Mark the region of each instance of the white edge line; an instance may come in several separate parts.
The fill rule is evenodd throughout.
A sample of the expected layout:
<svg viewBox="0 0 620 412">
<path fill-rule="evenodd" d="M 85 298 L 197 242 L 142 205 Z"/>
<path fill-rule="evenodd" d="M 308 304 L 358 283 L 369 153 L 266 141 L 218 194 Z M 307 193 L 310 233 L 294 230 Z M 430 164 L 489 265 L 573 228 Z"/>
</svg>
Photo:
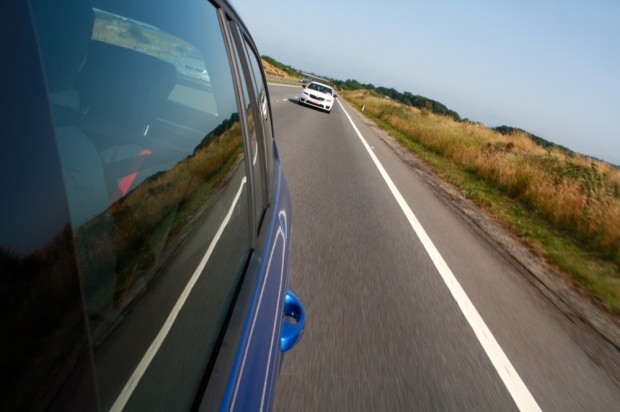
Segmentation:
<svg viewBox="0 0 620 412">
<path fill-rule="evenodd" d="M 496 340 L 480 315 L 437 249 L 400 192 L 354 123 L 342 104 L 338 101 L 349 121 L 402 210 L 448 288 L 463 314 L 473 330 L 477 338 L 499 375 L 520 411 L 542 411 L 533 397 L 506 355 Z"/>
<path fill-rule="evenodd" d="M 123 389 L 110 409 L 112 411 L 121 411 L 125 406 L 139 382 L 167 336 L 175 321 L 197 281 L 200 277 L 213 251 L 230 220 L 234 209 L 240 197 L 243 187 L 246 183 L 246 177 L 243 177 L 238 190 L 232 203 L 224 219 L 221 223 L 217 231 L 201 261 L 191 277 L 160 330 L 125 385 Z"/>
</svg>

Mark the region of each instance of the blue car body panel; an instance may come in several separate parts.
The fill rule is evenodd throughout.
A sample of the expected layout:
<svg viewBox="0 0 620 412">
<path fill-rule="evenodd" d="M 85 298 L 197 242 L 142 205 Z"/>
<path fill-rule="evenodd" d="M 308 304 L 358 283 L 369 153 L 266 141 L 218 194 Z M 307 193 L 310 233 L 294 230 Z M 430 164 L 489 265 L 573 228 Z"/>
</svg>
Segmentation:
<svg viewBox="0 0 620 412">
<path fill-rule="evenodd" d="M 291 209 L 290 196 L 278 161 L 278 179 L 277 192 L 267 238 L 261 259 L 260 272 L 252 300 L 251 308 L 244 327 L 242 342 L 239 348 L 224 401 L 221 410 L 247 411 L 259 406 L 260 410 L 270 409 L 277 375 L 282 357 L 280 342 L 283 320 L 283 309 L 286 292 L 288 288 L 288 276 L 291 223 Z"/>
</svg>

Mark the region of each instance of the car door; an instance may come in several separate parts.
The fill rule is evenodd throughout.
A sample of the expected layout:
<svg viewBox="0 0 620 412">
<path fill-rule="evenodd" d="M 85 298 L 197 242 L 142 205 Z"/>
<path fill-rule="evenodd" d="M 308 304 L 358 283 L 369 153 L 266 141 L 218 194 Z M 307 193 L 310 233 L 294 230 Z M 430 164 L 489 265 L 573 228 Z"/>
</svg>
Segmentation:
<svg viewBox="0 0 620 412">
<path fill-rule="evenodd" d="M 2 98 L 21 97 L 7 102 L 3 158 L 4 194 L 2 229 L 3 296 L 6 306 L 2 349 L 12 357 L 4 359 L 3 378 L 11 396 L 3 397 L 4 409 L 46 409 L 105 410 L 264 409 L 270 406 L 283 352 L 297 342 L 303 331 L 303 307 L 287 285 L 292 206 L 276 152 L 264 122 L 270 115 L 267 93 L 256 93 L 256 73 L 246 55 L 249 46 L 257 56 L 252 40 L 235 12 L 226 2 L 194 0 L 158 1 L 67 0 L 61 4 L 32 0 L 27 6 L 23 2 L 3 17 L 24 23 L 14 35 L 12 75 L 2 81 L 11 90 Z"/>
<path fill-rule="evenodd" d="M 257 241 L 248 270 L 248 276 L 256 279 L 243 286 L 240 292 L 240 302 L 249 298 L 250 306 L 248 311 L 235 310 L 230 323 L 239 326 L 228 335 L 232 341 L 239 343 L 224 346 L 234 349 L 235 355 L 226 356 L 224 351 L 219 360 L 228 379 L 221 410 L 269 410 L 272 404 L 278 375 L 284 352 L 296 344 L 303 332 L 305 316 L 303 306 L 296 295 L 289 288 L 289 261 L 292 218 L 290 198 L 273 137 L 271 126 L 271 113 L 266 86 L 256 84 L 257 73 L 262 83 L 264 77 L 261 67 L 255 72 L 247 52 L 251 49 L 254 56 L 258 54 L 251 38 L 233 10 L 223 8 L 222 16 L 227 23 L 225 32 L 229 39 L 230 49 L 240 91 L 240 106 L 246 108 L 245 115 L 252 156 L 249 160 L 255 185 L 263 185 L 262 194 L 256 193 L 266 207 L 264 214 L 257 210 L 254 216 L 258 232 Z M 214 370 L 219 371 L 219 363 Z M 255 169 L 261 164 L 260 170 Z"/>
</svg>

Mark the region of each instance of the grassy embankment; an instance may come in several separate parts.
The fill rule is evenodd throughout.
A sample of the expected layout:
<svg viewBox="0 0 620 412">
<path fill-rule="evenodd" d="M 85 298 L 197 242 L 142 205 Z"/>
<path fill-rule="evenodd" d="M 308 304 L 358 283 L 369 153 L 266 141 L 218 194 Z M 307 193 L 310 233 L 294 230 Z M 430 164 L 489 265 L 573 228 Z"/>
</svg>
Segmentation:
<svg viewBox="0 0 620 412">
<path fill-rule="evenodd" d="M 610 164 L 554 147 L 543 148 L 524 132 L 506 136 L 477 123 L 456 121 L 386 99 L 373 92 L 359 90 L 355 91 L 342 91 L 341 95 L 358 108 L 365 107 L 364 113 L 432 167 L 442 178 L 459 188 L 462 193 L 486 211 L 504 226 L 516 233 L 523 242 L 562 272 L 585 293 L 616 315 L 620 314 L 620 170 Z"/>
<path fill-rule="evenodd" d="M 302 77 L 301 72 L 289 66 L 283 64 L 268 56 L 262 56 L 261 61 L 264 71 L 267 76 L 272 76 L 279 77 L 285 80 L 298 80 Z"/>
</svg>

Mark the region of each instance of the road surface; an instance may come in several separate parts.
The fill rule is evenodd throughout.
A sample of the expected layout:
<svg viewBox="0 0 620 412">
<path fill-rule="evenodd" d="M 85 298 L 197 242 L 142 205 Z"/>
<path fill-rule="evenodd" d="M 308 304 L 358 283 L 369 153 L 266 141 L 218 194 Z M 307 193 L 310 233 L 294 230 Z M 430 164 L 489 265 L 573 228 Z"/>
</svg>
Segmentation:
<svg viewBox="0 0 620 412">
<path fill-rule="evenodd" d="M 427 184 L 385 144 L 346 102 L 339 98 L 331 114 L 298 105 L 295 99 L 302 87 L 270 85 L 276 136 L 292 197 L 294 217 L 291 264 L 293 286 L 304 302 L 307 314 L 306 332 L 300 344 L 286 355 L 277 388 L 276 411 L 408 411 L 412 410 L 479 411 L 541 410 L 548 411 L 620 411 L 620 390 L 600 367 L 595 364 L 567 330 L 565 318 L 483 237 L 434 194 Z"/>
</svg>

